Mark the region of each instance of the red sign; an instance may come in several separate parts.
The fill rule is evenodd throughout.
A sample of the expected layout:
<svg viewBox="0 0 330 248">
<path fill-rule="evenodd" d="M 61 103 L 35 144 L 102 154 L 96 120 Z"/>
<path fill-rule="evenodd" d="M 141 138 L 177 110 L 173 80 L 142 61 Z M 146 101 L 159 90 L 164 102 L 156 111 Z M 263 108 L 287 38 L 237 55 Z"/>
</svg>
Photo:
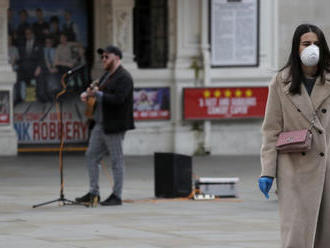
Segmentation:
<svg viewBox="0 0 330 248">
<path fill-rule="evenodd" d="M 10 104 L 9 95 L 9 91 L 0 91 L 0 124 L 9 124 L 10 122 Z"/>
<path fill-rule="evenodd" d="M 253 87 L 245 88 L 241 87 L 239 88 L 184 88 L 184 119 L 187 120 L 220 119 L 225 118 L 230 118 L 263 117 L 264 115 L 268 92 L 268 87 Z"/>
<path fill-rule="evenodd" d="M 0 124 L 9 124 L 9 114 L 1 114 L 0 112 Z"/>
</svg>

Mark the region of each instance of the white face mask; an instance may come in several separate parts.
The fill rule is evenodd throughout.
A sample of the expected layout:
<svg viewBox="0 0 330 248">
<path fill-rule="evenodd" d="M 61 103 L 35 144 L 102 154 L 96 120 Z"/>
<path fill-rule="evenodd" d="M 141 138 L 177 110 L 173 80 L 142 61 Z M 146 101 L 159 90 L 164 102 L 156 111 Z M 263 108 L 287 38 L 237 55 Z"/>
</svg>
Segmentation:
<svg viewBox="0 0 330 248">
<path fill-rule="evenodd" d="M 301 52 L 300 56 L 302 63 L 306 66 L 314 66 L 318 64 L 319 60 L 319 47 L 313 44 L 307 47 Z"/>
</svg>

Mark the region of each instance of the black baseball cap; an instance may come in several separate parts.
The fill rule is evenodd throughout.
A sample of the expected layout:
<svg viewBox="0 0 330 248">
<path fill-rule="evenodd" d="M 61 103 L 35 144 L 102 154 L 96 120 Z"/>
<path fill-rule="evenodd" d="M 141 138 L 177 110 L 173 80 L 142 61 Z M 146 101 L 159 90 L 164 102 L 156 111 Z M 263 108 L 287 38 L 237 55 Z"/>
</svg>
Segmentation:
<svg viewBox="0 0 330 248">
<path fill-rule="evenodd" d="M 122 52 L 118 47 L 111 45 L 110 45 L 105 48 L 99 48 L 97 49 L 97 53 L 101 55 L 104 53 L 112 53 L 116 55 L 121 59 L 122 57 Z"/>
</svg>

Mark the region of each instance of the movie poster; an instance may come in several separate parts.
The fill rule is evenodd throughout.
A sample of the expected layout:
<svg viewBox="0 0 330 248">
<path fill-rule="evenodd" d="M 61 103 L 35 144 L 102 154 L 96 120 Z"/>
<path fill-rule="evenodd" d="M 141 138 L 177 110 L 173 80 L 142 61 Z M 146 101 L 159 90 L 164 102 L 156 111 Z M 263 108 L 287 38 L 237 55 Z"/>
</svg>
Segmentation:
<svg viewBox="0 0 330 248">
<path fill-rule="evenodd" d="M 51 144 L 58 143 L 63 129 L 64 141 L 68 143 L 79 143 L 87 141 L 88 134 L 84 112 L 85 105 L 80 102 L 79 96 L 86 88 L 89 83 L 89 78 L 87 66 L 70 76 L 63 78 L 63 75 L 71 69 L 86 64 L 86 51 L 88 47 L 88 18 L 87 1 L 77 0 L 24 0 L 11 0 L 8 12 L 8 40 L 9 62 L 17 75 L 17 80 L 14 86 L 14 125 L 18 139 L 18 144 Z M 60 104 L 62 108 L 63 126 L 58 121 L 57 111 Z M 66 92 L 58 99 L 57 109 L 55 103 L 56 95 L 65 88 Z"/>
<path fill-rule="evenodd" d="M 170 119 L 170 88 L 166 87 L 161 88 L 134 88 L 134 116 L 135 120 L 166 120 Z"/>
<path fill-rule="evenodd" d="M 0 125 L 4 125 L 2 124 L 9 125 L 10 123 L 10 110 L 9 95 L 9 91 L 2 91 L 4 90 L 0 91 Z"/>
</svg>

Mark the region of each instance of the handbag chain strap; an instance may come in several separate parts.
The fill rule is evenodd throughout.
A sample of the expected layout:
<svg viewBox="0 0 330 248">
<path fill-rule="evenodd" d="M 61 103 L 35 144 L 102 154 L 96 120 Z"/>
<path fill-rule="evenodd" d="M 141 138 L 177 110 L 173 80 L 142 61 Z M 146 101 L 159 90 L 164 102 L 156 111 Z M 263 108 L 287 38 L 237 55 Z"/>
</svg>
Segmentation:
<svg viewBox="0 0 330 248">
<path fill-rule="evenodd" d="M 310 132 L 312 129 L 315 125 L 315 120 L 317 116 L 316 109 L 313 113 L 313 119 L 312 119 L 310 127 L 308 129 Z"/>
</svg>

